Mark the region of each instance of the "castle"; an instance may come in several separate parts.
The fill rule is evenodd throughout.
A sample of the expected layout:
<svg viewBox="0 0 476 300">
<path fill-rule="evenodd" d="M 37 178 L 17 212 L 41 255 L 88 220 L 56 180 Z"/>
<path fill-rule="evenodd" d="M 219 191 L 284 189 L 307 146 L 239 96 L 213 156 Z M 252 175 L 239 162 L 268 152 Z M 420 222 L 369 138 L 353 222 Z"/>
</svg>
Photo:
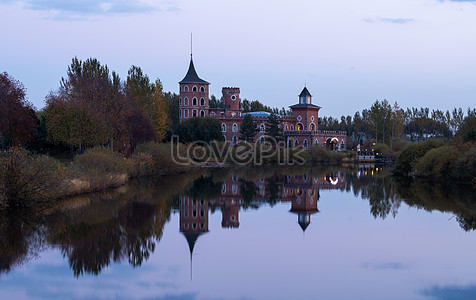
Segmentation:
<svg viewBox="0 0 476 300">
<path fill-rule="evenodd" d="M 179 118 L 181 122 L 194 117 L 204 117 L 208 116 L 216 118 L 221 121 L 221 131 L 226 141 L 236 144 L 239 140 L 241 124 L 245 114 L 250 114 L 259 131 L 255 139 L 261 143 L 265 141 L 266 124 L 270 113 L 261 111 L 244 113 L 240 105 L 239 96 L 241 90 L 237 87 L 222 87 L 222 93 L 224 102 L 223 108 L 209 108 L 209 87 L 210 83 L 200 78 L 195 69 L 192 57 L 191 56 L 189 67 L 185 76 L 179 83 Z M 288 147 L 296 147 L 301 146 L 307 149 L 311 146 L 316 145 L 322 145 L 333 150 L 345 150 L 346 133 L 339 131 L 323 131 L 318 129 L 320 121 L 318 114 L 321 107 L 312 104 L 312 96 L 305 86 L 299 96 L 299 103 L 290 106 L 292 112 L 292 116 L 278 116 L 280 125 L 283 130 L 285 140 Z"/>
</svg>

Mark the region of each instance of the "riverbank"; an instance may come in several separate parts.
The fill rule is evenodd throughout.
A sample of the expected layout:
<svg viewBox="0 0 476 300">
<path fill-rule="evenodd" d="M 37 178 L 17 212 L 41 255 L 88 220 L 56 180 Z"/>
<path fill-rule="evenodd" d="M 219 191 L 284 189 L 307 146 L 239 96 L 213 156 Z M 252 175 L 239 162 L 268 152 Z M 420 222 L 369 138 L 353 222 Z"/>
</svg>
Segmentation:
<svg viewBox="0 0 476 300">
<path fill-rule="evenodd" d="M 118 153 L 102 147 L 89 148 L 84 154 L 78 155 L 69 163 L 63 163 L 45 155 L 34 155 L 21 148 L 12 148 L 0 157 L 0 209 L 13 208 L 41 208 L 59 199 L 87 193 L 91 193 L 121 186 L 133 178 L 148 177 L 159 177 L 184 173 L 199 168 L 220 168 L 261 166 L 312 165 L 339 165 L 352 163 L 354 159 L 350 156 L 343 153 L 328 151 L 322 147 L 315 146 L 308 151 L 301 148 L 279 149 L 264 145 L 253 146 L 247 145 L 234 147 L 228 144 L 216 144 L 214 148 L 208 148 L 198 145 L 176 145 L 152 143 L 147 143 L 138 146 L 134 154 L 127 158 Z"/>
</svg>

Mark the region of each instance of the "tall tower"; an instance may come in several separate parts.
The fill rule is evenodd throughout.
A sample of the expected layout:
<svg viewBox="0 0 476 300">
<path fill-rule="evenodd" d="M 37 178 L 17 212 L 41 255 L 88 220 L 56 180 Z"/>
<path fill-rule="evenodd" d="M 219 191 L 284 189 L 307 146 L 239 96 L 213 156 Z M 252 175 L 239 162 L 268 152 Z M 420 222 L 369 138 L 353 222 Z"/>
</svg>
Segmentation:
<svg viewBox="0 0 476 300">
<path fill-rule="evenodd" d="M 193 60 L 191 55 L 189 67 L 186 75 L 179 83 L 180 92 L 179 105 L 179 118 L 181 122 L 193 117 L 204 117 L 209 115 L 209 83 L 198 76 L 194 66 Z"/>
</svg>

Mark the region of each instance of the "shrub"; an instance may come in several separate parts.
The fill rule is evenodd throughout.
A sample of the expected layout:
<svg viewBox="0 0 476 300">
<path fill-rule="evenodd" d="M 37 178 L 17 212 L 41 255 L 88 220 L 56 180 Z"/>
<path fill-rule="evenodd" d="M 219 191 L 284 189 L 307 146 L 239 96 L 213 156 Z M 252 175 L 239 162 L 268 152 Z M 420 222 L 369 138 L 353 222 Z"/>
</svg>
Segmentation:
<svg viewBox="0 0 476 300">
<path fill-rule="evenodd" d="M 453 171 L 452 172 L 453 177 L 457 178 L 462 181 L 469 182 L 473 181 L 473 184 L 476 184 L 476 148 L 472 148 L 466 152 L 455 162 Z"/>
<path fill-rule="evenodd" d="M 330 151 L 321 146 L 317 145 L 311 147 L 309 153 L 310 159 L 310 163 L 315 164 L 329 164 L 334 165 L 339 164 L 343 161 L 342 160 L 347 156 L 343 153 L 332 151 Z"/>
<path fill-rule="evenodd" d="M 110 187 L 118 186 L 125 183 L 129 175 L 132 171 L 133 167 L 131 163 L 119 153 L 110 150 L 103 147 L 95 147 L 90 149 L 89 149 L 83 154 L 75 157 L 72 166 L 73 171 L 77 179 L 72 181 L 73 187 L 72 193 L 77 193 L 86 192 L 104 189 Z"/>
<path fill-rule="evenodd" d="M 51 200 L 62 195 L 65 187 L 63 182 L 66 175 L 66 169 L 57 161 L 45 155 L 35 156 L 21 148 L 11 148 L 7 153 L 0 157 L 0 208 L 14 208 L 18 207 L 37 208 L 42 208 L 51 202 Z"/>
<path fill-rule="evenodd" d="M 163 143 L 161 144 L 153 142 L 149 142 L 149 143 L 138 145 L 132 159 L 135 163 L 135 169 L 132 175 L 137 176 L 163 175 L 180 173 L 189 170 L 190 166 L 177 163 L 172 156 L 172 151 L 171 144 L 167 143 Z M 181 144 L 176 144 L 172 147 L 178 147 L 174 149 L 174 151 L 178 149 L 178 155 L 181 157 L 187 157 L 187 149 L 185 145 Z M 187 161 L 183 161 L 184 164 Z"/>
<path fill-rule="evenodd" d="M 415 170 L 414 168 L 419 159 L 423 157 L 429 150 L 442 146 L 445 142 L 442 140 L 429 139 L 424 142 L 422 142 L 415 144 L 411 144 L 407 146 L 399 153 L 393 172 L 398 175 L 408 175 Z"/>
<path fill-rule="evenodd" d="M 417 162 L 415 166 L 415 170 L 417 175 L 422 176 L 442 179 L 451 177 L 453 168 L 459 154 L 457 150 L 450 146 L 446 145 L 441 147 L 431 149 Z"/>
</svg>

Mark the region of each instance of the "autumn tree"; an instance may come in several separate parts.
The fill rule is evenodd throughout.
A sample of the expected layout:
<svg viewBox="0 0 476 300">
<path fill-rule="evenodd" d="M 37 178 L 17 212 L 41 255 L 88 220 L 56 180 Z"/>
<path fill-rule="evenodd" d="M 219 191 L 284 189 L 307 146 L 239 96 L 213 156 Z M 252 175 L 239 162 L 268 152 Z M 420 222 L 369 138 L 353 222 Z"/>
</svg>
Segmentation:
<svg viewBox="0 0 476 300">
<path fill-rule="evenodd" d="M 155 83 L 153 97 L 153 101 L 155 108 L 153 123 L 155 128 L 156 138 L 157 142 L 161 142 L 167 137 L 167 131 L 169 127 L 169 119 L 168 115 L 169 105 L 166 100 L 163 93 L 163 87 L 161 82 L 158 79 Z"/>
<path fill-rule="evenodd" d="M 22 145 L 31 140 L 32 140 L 37 128 L 36 115 L 31 103 L 27 101 L 25 89 L 21 83 L 5 73 L 0 73 L 0 147 L 6 147 L 14 145 Z"/>
</svg>

